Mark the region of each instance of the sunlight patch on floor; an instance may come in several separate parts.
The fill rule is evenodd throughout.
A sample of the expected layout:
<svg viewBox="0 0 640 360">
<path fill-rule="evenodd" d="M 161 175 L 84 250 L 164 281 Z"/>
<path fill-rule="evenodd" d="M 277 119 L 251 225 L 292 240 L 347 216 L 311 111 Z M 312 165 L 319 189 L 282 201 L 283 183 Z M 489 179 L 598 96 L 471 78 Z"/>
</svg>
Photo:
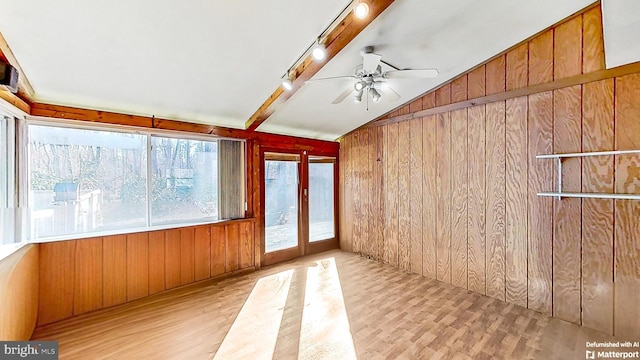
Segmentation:
<svg viewBox="0 0 640 360">
<path fill-rule="evenodd" d="M 307 275 L 306 287 L 299 346 L 299 359 L 357 359 L 339 277 L 334 257 L 317 261 L 315 266 L 308 268 Z"/>
<path fill-rule="evenodd" d="M 272 359 L 293 274 L 293 270 L 289 270 L 261 278 L 257 282 L 219 348 L 214 359 Z"/>
</svg>

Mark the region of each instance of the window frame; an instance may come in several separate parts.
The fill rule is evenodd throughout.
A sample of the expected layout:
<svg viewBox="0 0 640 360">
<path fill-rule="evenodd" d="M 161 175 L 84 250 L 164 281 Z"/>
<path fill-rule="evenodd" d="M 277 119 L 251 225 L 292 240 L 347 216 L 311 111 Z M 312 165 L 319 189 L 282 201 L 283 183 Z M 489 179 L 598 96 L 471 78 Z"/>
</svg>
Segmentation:
<svg viewBox="0 0 640 360">
<path fill-rule="evenodd" d="M 159 137 L 183 140 L 208 141 L 231 140 L 241 142 L 244 153 L 241 166 L 244 170 L 242 178 L 243 190 L 247 187 L 246 178 L 247 166 L 246 151 L 247 143 L 245 139 L 228 138 L 212 135 L 198 134 L 171 130 L 143 128 L 125 125 L 94 123 L 88 124 L 84 121 L 74 120 L 43 119 L 27 116 L 23 123 L 26 134 L 30 125 L 86 130 L 115 132 L 140 135 L 146 137 L 146 155 L 147 159 L 145 168 L 146 174 L 146 226 L 103 231 L 87 232 L 52 236 L 48 237 L 33 238 L 30 229 L 25 232 L 24 243 L 43 243 L 57 241 L 89 238 L 123 234 L 129 234 L 218 223 L 230 220 L 231 219 L 216 219 L 212 217 L 193 220 L 156 225 L 152 225 L 152 215 L 151 211 L 152 201 L 152 170 L 151 155 L 152 137 Z M 30 187 L 29 140 L 26 136 L 20 149 L 23 154 L 17 153 L 25 162 L 25 166 L 20 167 L 20 176 L 24 191 L 22 195 L 28 205 Z M 27 215 L 22 225 L 30 226 L 31 222 L 30 215 L 31 211 L 27 209 Z M 246 204 L 247 198 L 245 190 L 242 201 Z M 220 178 L 218 175 L 218 191 L 220 191 L 219 183 Z"/>
</svg>

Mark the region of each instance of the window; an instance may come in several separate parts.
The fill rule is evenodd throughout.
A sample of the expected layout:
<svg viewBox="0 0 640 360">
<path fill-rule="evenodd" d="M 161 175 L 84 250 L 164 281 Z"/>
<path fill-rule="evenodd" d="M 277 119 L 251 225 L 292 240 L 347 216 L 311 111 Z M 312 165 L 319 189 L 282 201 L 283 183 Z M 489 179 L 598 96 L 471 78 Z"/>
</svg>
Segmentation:
<svg viewBox="0 0 640 360">
<path fill-rule="evenodd" d="M 15 140 L 15 124 L 16 120 L 12 117 L 6 116 L 0 114 L 0 260 L 8 255 L 22 243 L 22 237 L 16 231 L 16 219 L 15 172 L 16 153 Z"/>
<path fill-rule="evenodd" d="M 218 143 L 214 141 L 189 140 L 163 137 L 151 137 L 152 151 L 152 172 L 153 176 L 152 187 L 152 224 L 162 224 L 205 219 L 210 219 L 214 220 L 218 218 L 218 181 L 217 177 L 218 159 Z"/>
<path fill-rule="evenodd" d="M 229 155 L 218 151 L 218 140 L 190 139 L 116 130 L 60 127 L 51 124 L 34 122 L 28 125 L 28 175 L 29 191 L 30 239 L 37 239 L 75 234 L 106 233 L 124 232 L 153 226 L 173 224 L 191 224 L 219 219 L 219 159 Z M 237 201 L 244 205 L 244 197 L 235 196 L 231 201 Z M 232 180 L 235 185 L 245 180 L 241 177 Z M 234 160 L 244 165 L 243 158 Z M 243 146 L 244 142 L 232 141 Z"/>
</svg>

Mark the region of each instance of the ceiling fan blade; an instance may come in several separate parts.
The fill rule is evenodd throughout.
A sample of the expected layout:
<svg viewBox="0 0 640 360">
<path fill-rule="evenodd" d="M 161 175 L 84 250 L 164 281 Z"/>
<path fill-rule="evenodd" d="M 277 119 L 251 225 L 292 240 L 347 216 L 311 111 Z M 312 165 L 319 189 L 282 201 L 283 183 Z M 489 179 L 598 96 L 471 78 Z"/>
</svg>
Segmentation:
<svg viewBox="0 0 640 360">
<path fill-rule="evenodd" d="M 439 73 L 437 69 L 417 69 L 415 70 L 405 70 L 389 71 L 384 74 L 384 77 L 389 79 L 410 78 L 432 78 L 437 77 Z"/>
<path fill-rule="evenodd" d="M 389 101 L 393 102 L 394 101 L 399 100 L 401 97 L 394 89 L 387 85 L 384 91 L 385 91 L 383 96 L 387 97 Z"/>
<path fill-rule="evenodd" d="M 339 95 L 336 99 L 332 101 L 332 104 L 337 104 L 341 103 L 345 99 L 355 90 L 353 86 L 349 86 L 346 90 Z"/>
<path fill-rule="evenodd" d="M 357 78 L 354 76 L 338 76 L 336 77 L 330 77 L 315 79 L 311 79 L 304 82 L 307 83 L 311 83 L 328 81 L 335 80 L 353 80 Z"/>
<path fill-rule="evenodd" d="M 362 53 L 363 61 L 363 70 L 367 73 L 374 73 L 379 65 L 382 58 L 382 56 L 374 53 L 364 53 L 363 55 Z"/>
</svg>

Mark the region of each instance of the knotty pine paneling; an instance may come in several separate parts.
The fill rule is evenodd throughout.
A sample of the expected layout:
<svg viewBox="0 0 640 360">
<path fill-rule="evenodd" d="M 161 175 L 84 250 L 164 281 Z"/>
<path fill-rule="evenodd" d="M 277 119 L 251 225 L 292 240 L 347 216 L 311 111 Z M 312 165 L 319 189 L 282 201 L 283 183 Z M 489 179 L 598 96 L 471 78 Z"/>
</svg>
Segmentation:
<svg viewBox="0 0 640 360">
<path fill-rule="evenodd" d="M 536 154 L 640 148 L 640 73 L 605 80 L 595 81 L 586 76 L 582 85 L 486 104 L 484 128 L 484 190 L 478 176 L 482 153 L 474 150 L 481 142 L 474 118 L 481 117 L 471 105 L 463 110 L 469 113 L 465 129 L 459 126 L 460 113 L 445 111 L 422 118 L 422 274 L 449 283 L 468 278 L 466 288 L 483 293 L 476 279 L 484 276 L 486 295 L 626 338 L 640 337 L 636 319 L 640 317 L 640 250 L 637 237 L 640 232 L 640 201 L 558 199 L 538 197 L 536 192 L 557 190 L 555 160 L 535 159 Z M 423 110 L 462 100 L 462 79 L 466 77 L 467 98 L 493 94 L 602 70 L 605 66 L 600 7 L 595 6 L 494 58 L 455 80 L 421 96 Z M 414 132 L 400 134 L 400 130 L 417 123 L 415 119 L 380 126 L 384 136 L 367 140 L 381 143 L 383 167 L 382 203 L 384 215 L 384 261 L 398 268 L 398 245 L 411 241 L 414 230 L 400 232 L 400 224 L 407 220 L 405 201 L 414 202 L 413 180 L 406 186 L 406 171 L 414 180 L 413 167 L 400 164 L 411 159 L 412 141 L 417 138 Z M 564 163 L 564 189 L 571 191 L 640 193 L 640 156 L 626 156 L 568 159 Z M 361 129 L 344 137 L 341 171 L 350 163 L 344 182 L 352 181 L 353 196 L 343 195 L 342 214 L 358 206 L 358 195 L 374 189 L 362 188 L 351 174 L 362 174 L 361 164 L 368 166 L 355 145 Z M 484 274 L 477 253 L 480 249 L 476 224 L 483 220 L 480 208 L 482 190 L 484 194 Z M 455 224 L 462 204 L 458 190 L 466 188 L 467 224 L 465 229 Z M 467 271 L 452 280 L 452 267 L 459 268 L 461 257 L 456 255 L 454 249 L 467 258 Z M 466 170 L 457 164 L 462 141 L 466 141 Z M 401 108 L 403 114 L 418 108 L 415 102 Z M 380 241 L 365 234 L 361 241 Z M 435 257 L 435 276 L 429 267 Z M 466 238 L 457 237 L 466 230 Z M 354 218 L 370 215 L 357 213 Z M 375 254 L 362 253 L 375 259 Z"/>
<path fill-rule="evenodd" d="M 437 268 L 437 279 L 447 283 L 451 283 L 451 218 L 452 214 L 451 195 L 452 174 L 451 159 L 451 140 L 452 136 L 451 129 L 450 113 L 436 115 L 437 120 L 436 139 L 437 166 L 436 171 L 436 219 L 437 229 L 436 246 Z"/>
<path fill-rule="evenodd" d="M 379 261 L 384 259 L 385 249 L 385 239 L 384 235 L 385 221 L 385 198 L 386 194 L 384 190 L 385 163 L 383 159 L 384 145 L 384 128 L 380 127 L 374 128 L 375 140 L 375 160 L 373 172 L 373 182 L 371 189 L 374 194 L 375 201 L 372 205 L 373 217 L 373 223 L 375 226 L 373 234 L 373 241 L 375 248 L 375 253 L 374 258 Z"/>
<path fill-rule="evenodd" d="M 614 292 L 613 275 L 614 201 L 603 199 L 584 199 L 582 205 L 582 325 L 610 334 L 613 333 L 613 307 Z M 610 79 L 586 84 L 583 86 L 582 107 L 582 145 L 584 151 L 604 151 L 614 149 L 614 80 Z M 614 193 L 613 156 L 589 157 L 582 160 L 582 192 Z"/>
<path fill-rule="evenodd" d="M 576 323 L 580 323 L 580 308 L 575 305 L 580 303 L 581 245 L 581 199 L 569 198 L 554 202 L 554 217 L 553 272 L 554 276 L 553 287 L 554 316 Z M 580 152 L 582 148 L 581 143 L 581 85 L 554 91 L 554 152 L 563 153 Z M 570 158 L 563 161 L 563 191 L 574 192 L 581 192 L 581 158 Z"/>
<path fill-rule="evenodd" d="M 421 177 L 422 187 L 422 226 L 423 256 L 422 275 L 432 278 L 437 278 L 437 240 L 436 205 L 437 194 L 436 190 L 437 168 L 436 136 L 437 132 L 437 120 L 436 116 L 429 116 L 422 119 L 422 169 L 423 173 Z"/>
<path fill-rule="evenodd" d="M 353 227 L 352 248 L 354 253 L 361 253 L 360 242 L 362 234 L 362 227 L 361 220 L 364 216 L 362 210 L 365 202 L 361 198 L 363 189 L 362 174 L 366 164 L 362 161 L 363 157 L 363 149 L 362 142 L 363 131 L 357 131 L 353 137 L 353 146 L 352 150 L 353 158 L 353 191 L 354 195 L 353 212 Z"/>
<path fill-rule="evenodd" d="M 485 212 L 486 208 L 485 201 L 486 188 L 485 179 L 486 148 L 485 137 L 485 126 L 486 122 L 485 105 L 468 108 L 468 146 L 467 151 L 468 187 L 467 226 L 468 256 L 468 289 L 482 294 L 486 294 L 486 265 Z"/>
<path fill-rule="evenodd" d="M 451 130 L 452 136 L 451 153 L 452 179 L 451 206 L 451 260 L 452 284 L 466 288 L 468 279 L 467 268 L 468 241 L 467 222 L 467 196 L 468 188 L 467 135 L 468 131 L 467 118 L 467 111 L 464 109 L 451 112 Z"/>
<path fill-rule="evenodd" d="M 44 325 L 84 313 L 134 300 L 182 285 L 218 276 L 225 273 L 225 264 L 229 264 L 229 272 L 240 268 L 249 269 L 254 266 L 253 248 L 255 243 L 255 223 L 252 218 L 211 225 L 83 239 L 38 244 L 40 253 L 39 265 L 38 325 Z M 195 262 L 193 257 L 181 263 L 182 253 L 194 253 L 194 243 L 199 252 Z M 197 266 L 198 280 L 195 276 L 181 277 L 183 271 Z M 229 236 L 236 238 L 228 242 Z M 196 260 L 202 257 L 208 260 Z M 188 283 L 180 282 L 189 279 Z"/>
<path fill-rule="evenodd" d="M 506 146 L 505 164 L 507 169 L 505 187 L 505 232 L 506 236 L 505 240 L 506 252 L 505 265 L 506 287 L 506 301 L 527 308 L 527 260 L 527 177 L 527 97 L 506 100 L 506 118 L 505 122 L 506 136 L 505 140 Z"/>
<path fill-rule="evenodd" d="M 622 200 L 615 200 L 614 287 L 614 335 L 633 339 L 640 338 L 640 327 L 637 320 L 640 315 L 640 201 Z M 640 97 L 640 74 L 633 74 L 616 79 L 615 92 L 615 138 L 616 148 L 620 150 L 635 150 L 640 149 L 640 105 L 638 101 Z M 640 158 L 636 156 L 616 156 L 615 165 L 615 192 L 620 193 L 640 193 Z"/>
<path fill-rule="evenodd" d="M 486 122 L 485 126 L 486 144 L 486 160 L 485 164 L 486 172 L 486 260 L 486 295 L 505 301 L 506 288 L 505 281 L 505 259 L 506 255 L 505 240 L 505 173 L 506 169 L 505 158 L 505 118 L 506 114 L 505 101 L 486 105 Z"/>
<path fill-rule="evenodd" d="M 423 190 L 422 186 L 423 176 L 423 169 L 422 165 L 423 157 L 423 133 L 422 126 L 423 120 L 421 118 L 410 121 L 410 183 L 410 238 L 411 242 L 410 247 L 410 271 L 417 274 L 422 274 L 423 258 Z"/>
<path fill-rule="evenodd" d="M 553 198 L 536 196 L 538 192 L 548 191 L 554 188 L 554 180 L 555 174 L 553 161 L 536 159 L 537 154 L 550 154 L 554 152 L 553 143 L 554 135 L 553 92 L 545 92 L 529 96 L 528 113 L 528 237 L 528 308 L 550 315 L 552 311 L 552 279 L 553 211 Z"/>
<path fill-rule="evenodd" d="M 75 256 L 74 285 L 74 290 L 73 313 L 75 315 L 102 308 L 103 292 L 102 276 L 103 266 L 103 238 L 93 238 L 76 242 Z"/>
</svg>

